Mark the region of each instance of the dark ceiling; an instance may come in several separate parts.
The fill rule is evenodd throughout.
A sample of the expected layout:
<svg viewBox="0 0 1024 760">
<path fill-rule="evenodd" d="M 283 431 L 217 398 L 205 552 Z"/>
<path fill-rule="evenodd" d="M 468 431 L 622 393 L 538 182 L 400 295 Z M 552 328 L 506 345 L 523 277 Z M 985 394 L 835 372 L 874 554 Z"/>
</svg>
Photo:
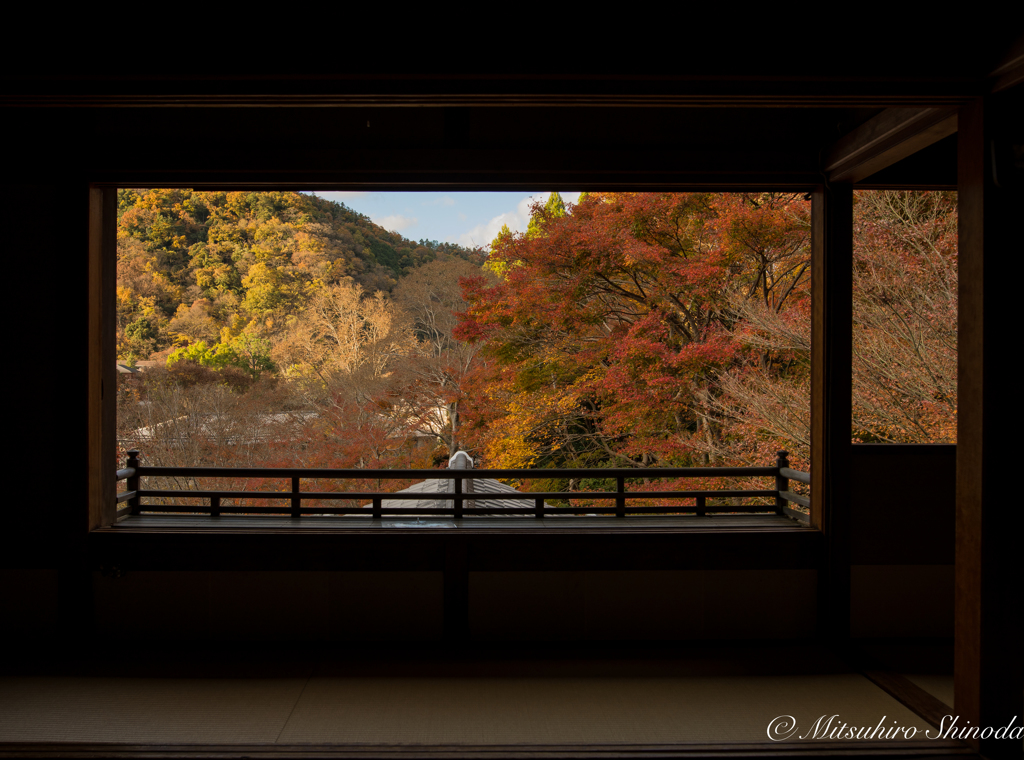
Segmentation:
<svg viewBox="0 0 1024 760">
<path fill-rule="evenodd" d="M 73 172 L 97 184 L 307 188 L 479 189 L 559 187 L 569 189 L 740 188 L 804 189 L 824 181 L 824 158 L 831 145 L 888 108 L 953 108 L 1000 87 L 1001 63 L 1021 58 L 1014 34 L 1003 32 L 951 48 L 939 39 L 877 34 L 872 38 L 874 56 L 814 56 L 811 49 L 774 51 L 772 56 L 719 53 L 694 60 L 688 71 L 649 73 L 524 74 L 499 71 L 409 73 L 286 73 L 206 76 L 160 75 L 80 76 L 6 73 L 0 78 L 0 108 L 8 135 L 31 137 L 24 144 L 47 145 L 46 151 L 11 151 L 8 176 L 36 177 L 48 171 Z M 956 143 L 954 134 L 871 179 L 878 186 L 955 186 Z"/>
</svg>

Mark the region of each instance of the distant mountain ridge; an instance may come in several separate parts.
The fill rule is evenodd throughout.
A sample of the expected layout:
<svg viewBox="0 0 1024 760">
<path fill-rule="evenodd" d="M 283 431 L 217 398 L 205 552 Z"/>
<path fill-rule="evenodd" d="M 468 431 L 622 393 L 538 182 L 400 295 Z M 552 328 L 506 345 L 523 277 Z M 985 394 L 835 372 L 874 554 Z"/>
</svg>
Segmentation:
<svg viewBox="0 0 1024 760">
<path fill-rule="evenodd" d="M 270 331 L 301 310 L 318 289 L 344 281 L 362 285 L 366 292 L 391 291 L 399 279 L 415 267 L 439 258 L 456 257 L 481 266 L 486 257 L 481 251 L 430 240 L 413 241 L 379 226 L 364 215 L 334 201 L 294 192 L 208 192 L 185 189 L 124 189 L 118 190 L 117 357 L 130 362 L 186 343 L 226 341 L 255 324 Z"/>
</svg>

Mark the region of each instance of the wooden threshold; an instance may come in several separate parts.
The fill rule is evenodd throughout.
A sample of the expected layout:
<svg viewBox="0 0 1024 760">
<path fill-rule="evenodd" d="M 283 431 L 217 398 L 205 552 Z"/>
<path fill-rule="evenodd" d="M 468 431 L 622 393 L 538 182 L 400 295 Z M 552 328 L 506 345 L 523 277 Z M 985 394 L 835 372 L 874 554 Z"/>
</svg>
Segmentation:
<svg viewBox="0 0 1024 760">
<path fill-rule="evenodd" d="M 944 718 L 955 715 L 953 708 L 949 706 L 902 675 L 891 671 L 872 669 L 863 669 L 863 675 L 926 721 L 936 728 L 940 727 Z"/>
<path fill-rule="evenodd" d="M 948 757 L 980 757 L 962 744 L 950 741 L 932 742 L 926 741 L 864 742 L 816 741 L 802 743 L 769 743 L 562 745 L 408 745 L 356 744 L 334 745 L 243 744 L 183 745 L 168 744 L 0 743 L 0 758 L 195 758 L 227 759 L 243 758 L 320 758 L 324 760 L 366 758 L 497 758 L 524 759 L 541 758 L 582 760 L 589 758 L 723 758 L 773 757 L 913 758 L 917 760 Z"/>
<path fill-rule="evenodd" d="M 327 532 L 406 531 L 425 532 L 454 529 L 465 532 L 535 532 L 539 531 L 580 532 L 642 532 L 791 531 L 805 532 L 814 530 L 789 517 L 772 514 L 737 514 L 662 516 L 638 516 L 619 518 L 612 516 L 588 517 L 547 517 L 539 519 L 531 517 L 472 517 L 453 519 L 440 516 L 411 516 L 381 519 L 359 516 L 307 516 L 296 518 L 288 516 L 224 515 L 217 517 L 198 514 L 145 514 L 125 516 L 113 525 L 94 532 L 180 531 L 189 532 L 287 532 L 296 531 Z"/>
</svg>

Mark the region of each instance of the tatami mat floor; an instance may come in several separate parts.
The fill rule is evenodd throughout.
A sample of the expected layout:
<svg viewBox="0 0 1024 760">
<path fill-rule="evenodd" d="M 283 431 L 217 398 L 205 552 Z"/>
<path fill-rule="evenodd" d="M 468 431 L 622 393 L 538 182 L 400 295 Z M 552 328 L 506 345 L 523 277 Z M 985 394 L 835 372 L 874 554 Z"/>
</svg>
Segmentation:
<svg viewBox="0 0 1024 760">
<path fill-rule="evenodd" d="M 819 659 L 813 668 L 802 664 L 796 653 L 774 649 L 737 654 L 690 652 L 684 657 L 637 660 L 526 658 L 515 661 L 435 660 L 426 664 L 410 659 L 385 662 L 376 655 L 310 663 L 262 665 L 258 658 L 216 666 L 184 660 L 162 667 L 91 666 L 57 672 L 13 673 L 0 678 L 0 742 L 104 742 L 186 744 L 219 743 L 493 745 L 649 744 L 691 742 L 765 742 L 774 719 L 793 715 L 800 730 L 789 741 L 810 730 L 820 715 L 835 715 L 849 725 L 917 727 L 919 740 L 929 725 L 861 675 L 836 662 Z"/>
</svg>

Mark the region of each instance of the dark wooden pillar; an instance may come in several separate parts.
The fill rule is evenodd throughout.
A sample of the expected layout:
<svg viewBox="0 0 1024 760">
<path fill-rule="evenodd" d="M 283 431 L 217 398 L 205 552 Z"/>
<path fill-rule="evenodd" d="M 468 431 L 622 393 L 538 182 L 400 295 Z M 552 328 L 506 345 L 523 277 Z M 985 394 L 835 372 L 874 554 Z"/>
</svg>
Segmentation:
<svg viewBox="0 0 1024 760">
<path fill-rule="evenodd" d="M 1018 445 L 1021 397 L 1019 371 L 1010 368 L 1020 346 L 1019 301 L 1016 275 L 1024 249 L 1020 228 L 1024 199 L 1024 188 L 1014 188 L 1021 178 L 1005 172 L 997 185 L 993 174 L 994 156 L 1007 152 L 1008 145 L 1024 143 L 1018 122 L 1020 105 L 990 97 L 973 102 L 960 111 L 958 144 L 959 236 L 959 330 L 955 622 L 955 709 L 960 725 L 999 728 L 1015 718 L 1018 727 L 1024 719 L 1024 705 L 1021 660 L 1024 642 L 1021 559 L 1024 542 L 1024 510 L 1020 506 L 1019 489 L 1011 490 L 1020 468 Z M 982 737 L 970 742 L 987 757 L 1020 757 L 1021 741 Z"/>
<path fill-rule="evenodd" d="M 116 254 L 116 188 L 89 188 L 88 248 L 89 273 L 88 330 L 88 451 L 89 491 L 88 530 L 113 523 L 116 519 L 115 484 L 114 474 L 118 465 L 115 459 L 116 443 L 116 400 L 117 386 L 115 330 Z"/>
<path fill-rule="evenodd" d="M 852 185 L 834 184 L 816 190 L 812 195 L 812 370 L 811 417 L 811 524 L 824 532 L 826 547 L 819 576 L 818 610 L 819 636 L 842 645 L 849 637 L 850 611 L 850 575 L 848 530 L 851 429 L 852 263 Z"/>
</svg>

